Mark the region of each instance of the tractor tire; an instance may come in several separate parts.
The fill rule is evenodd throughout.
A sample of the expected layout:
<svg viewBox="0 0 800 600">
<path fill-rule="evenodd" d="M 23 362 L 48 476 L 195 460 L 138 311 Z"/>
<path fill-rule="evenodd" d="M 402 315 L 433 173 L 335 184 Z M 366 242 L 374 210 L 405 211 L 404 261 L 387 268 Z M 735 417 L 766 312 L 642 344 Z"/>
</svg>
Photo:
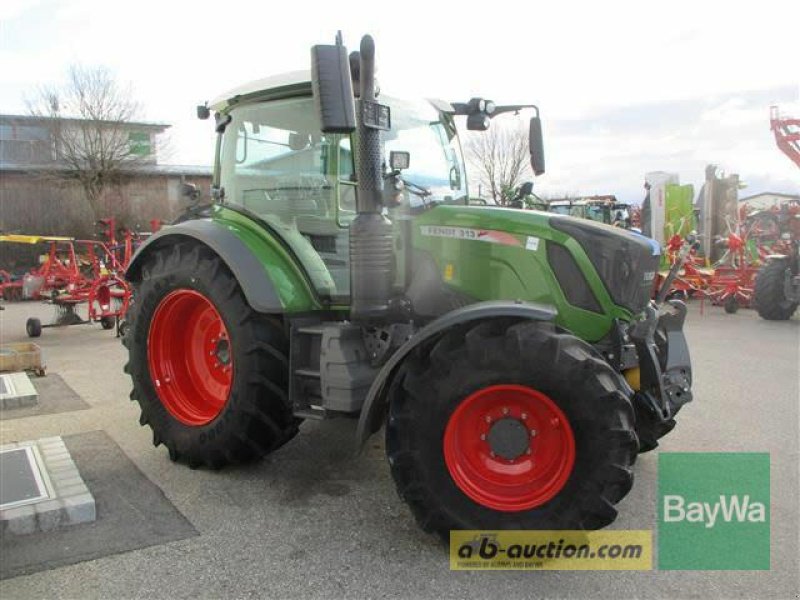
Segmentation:
<svg viewBox="0 0 800 600">
<path fill-rule="evenodd" d="M 42 326 L 41 321 L 37 318 L 29 318 L 26 322 L 26 332 L 29 337 L 33 338 L 37 338 L 41 336 L 42 330 Z"/>
<path fill-rule="evenodd" d="M 109 330 L 114 327 L 115 321 L 113 317 L 104 316 L 99 320 L 101 327 L 105 330 Z"/>
<path fill-rule="evenodd" d="M 754 301 L 758 314 L 766 320 L 787 320 L 791 318 L 798 306 L 798 302 L 794 302 L 786 298 L 784 286 L 785 282 L 785 275 L 788 267 L 783 260 L 773 260 L 761 268 L 756 276 L 754 294 Z"/>
<path fill-rule="evenodd" d="M 385 448 L 399 495 L 407 502 L 420 527 L 447 540 L 450 529 L 597 529 L 612 523 L 618 514 L 614 507 L 631 489 L 638 446 L 629 386 L 590 345 L 569 334 L 558 331 L 552 324 L 493 319 L 452 329 L 436 341 L 411 353 L 391 382 Z"/>
<path fill-rule="evenodd" d="M 205 467 L 213 469 L 256 460 L 278 448 L 296 435 L 300 421 L 294 418 L 288 398 L 289 365 L 287 337 L 279 321 L 256 312 L 248 305 L 239 284 L 221 259 L 205 246 L 189 243 L 177 243 L 168 247 L 154 249 L 142 266 L 142 279 L 134 284 L 133 301 L 127 315 L 127 330 L 123 340 L 130 354 L 125 370 L 133 380 L 131 398 L 141 405 L 140 424 L 151 426 L 154 446 L 165 444 L 171 460 L 187 463 L 190 468 Z"/>
</svg>

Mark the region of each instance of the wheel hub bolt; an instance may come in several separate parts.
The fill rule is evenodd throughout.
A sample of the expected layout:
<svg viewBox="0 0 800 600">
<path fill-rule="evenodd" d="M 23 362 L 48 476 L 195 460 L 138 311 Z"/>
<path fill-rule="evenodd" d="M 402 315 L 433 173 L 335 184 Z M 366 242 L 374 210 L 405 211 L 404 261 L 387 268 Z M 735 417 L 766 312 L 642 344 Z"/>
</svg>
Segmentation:
<svg viewBox="0 0 800 600">
<path fill-rule="evenodd" d="M 522 412 L 521 417 L 523 420 L 527 420 L 528 416 L 527 413 Z"/>
<path fill-rule="evenodd" d="M 485 418 L 485 420 L 487 423 L 491 423 L 492 420 L 490 416 L 487 415 Z"/>
<path fill-rule="evenodd" d="M 486 436 L 485 434 L 481 434 L 480 437 L 481 441 L 485 441 L 486 440 Z"/>
<path fill-rule="evenodd" d="M 502 411 L 504 415 L 508 415 L 509 413 L 509 409 L 506 407 L 505 406 L 502 410 Z"/>
<path fill-rule="evenodd" d="M 537 431 L 535 429 L 531 429 L 530 432 L 531 437 L 535 437 L 537 435 Z"/>
</svg>

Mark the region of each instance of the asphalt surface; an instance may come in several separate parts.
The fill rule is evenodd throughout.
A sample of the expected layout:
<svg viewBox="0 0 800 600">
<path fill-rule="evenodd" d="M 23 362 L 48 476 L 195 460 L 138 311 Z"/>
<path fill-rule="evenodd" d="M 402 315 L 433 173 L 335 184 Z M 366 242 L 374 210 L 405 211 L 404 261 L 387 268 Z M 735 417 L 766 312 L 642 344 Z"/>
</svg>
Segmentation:
<svg viewBox="0 0 800 600">
<path fill-rule="evenodd" d="M 691 307 L 687 330 L 694 366 L 694 402 L 682 410 L 677 427 L 661 445 L 660 451 L 757 451 L 771 454 L 771 571 L 534 572 L 450 572 L 446 549 L 434 538 L 421 532 L 396 494 L 377 436 L 364 456 L 353 455 L 354 422 L 305 423 L 298 438 L 258 465 L 219 472 L 193 471 L 169 462 L 165 449 L 152 447 L 150 430 L 139 426 L 137 405 L 128 401 L 129 379 L 123 374 L 124 352 L 118 340 L 95 325 L 45 330 L 38 343 L 44 348 L 49 372 L 57 373 L 90 405 L 91 409 L 0 421 L 0 442 L 103 430 L 198 532 L 197 536 L 1 581 L 0 594 L 4 599 L 36 597 L 449 597 L 691 598 L 797 598 L 800 591 L 798 560 L 798 448 L 800 387 L 800 314 L 788 322 L 771 323 L 744 309 L 733 316 L 709 306 L 702 317 L 696 304 Z M 614 529 L 656 529 L 657 451 L 638 458 L 634 490 L 619 504 L 620 514 Z M 24 320 L 33 313 L 49 318 L 49 307 L 28 303 L 7 306 L 0 316 L 2 342 L 25 341 Z"/>
</svg>

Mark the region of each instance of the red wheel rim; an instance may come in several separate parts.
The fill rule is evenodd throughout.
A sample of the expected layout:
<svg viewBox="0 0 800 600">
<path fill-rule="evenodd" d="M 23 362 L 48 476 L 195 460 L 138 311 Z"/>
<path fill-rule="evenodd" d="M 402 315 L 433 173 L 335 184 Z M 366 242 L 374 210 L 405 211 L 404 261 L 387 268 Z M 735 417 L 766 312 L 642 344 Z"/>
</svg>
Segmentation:
<svg viewBox="0 0 800 600">
<path fill-rule="evenodd" d="M 178 289 L 165 296 L 156 308 L 150 324 L 148 340 L 148 363 L 152 380 L 157 394 L 164 407 L 178 420 L 186 425 L 197 426 L 207 424 L 219 415 L 228 399 L 233 379 L 233 359 L 228 332 L 220 315 L 210 300 L 196 290 Z"/>
<path fill-rule="evenodd" d="M 563 412 L 548 396 L 534 389 L 518 385 L 494 385 L 479 390 L 470 395 L 458 406 L 449 419 L 444 436 L 444 458 L 451 477 L 462 492 L 478 504 L 495 510 L 511 512 L 531 509 L 542 505 L 557 495 L 569 479 L 575 460 L 575 440 L 569 423 Z"/>
</svg>

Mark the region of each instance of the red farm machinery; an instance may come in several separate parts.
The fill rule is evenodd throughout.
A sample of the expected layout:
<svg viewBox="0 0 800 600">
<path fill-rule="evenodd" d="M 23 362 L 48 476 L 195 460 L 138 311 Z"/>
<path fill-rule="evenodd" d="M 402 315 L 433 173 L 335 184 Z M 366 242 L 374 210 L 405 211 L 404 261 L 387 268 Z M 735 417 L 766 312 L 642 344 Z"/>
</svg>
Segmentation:
<svg viewBox="0 0 800 600">
<path fill-rule="evenodd" d="M 130 302 L 131 290 L 123 274 L 143 236 L 128 230 L 117 231 L 113 217 L 96 222 L 102 229 L 102 240 L 75 239 L 68 237 L 8 234 L 0 236 L 0 242 L 41 245 L 47 249 L 40 257 L 40 263 L 21 278 L 14 279 L 6 272 L 1 272 L 3 298 L 9 301 L 28 299 L 46 301 L 54 306 L 55 314 L 51 323 L 42 324 L 40 319 L 31 316 L 26 323 L 26 331 L 30 337 L 40 337 L 42 328 L 99 322 L 104 329 L 119 328 Z M 77 307 L 86 304 L 86 319 L 79 315 Z"/>
</svg>

